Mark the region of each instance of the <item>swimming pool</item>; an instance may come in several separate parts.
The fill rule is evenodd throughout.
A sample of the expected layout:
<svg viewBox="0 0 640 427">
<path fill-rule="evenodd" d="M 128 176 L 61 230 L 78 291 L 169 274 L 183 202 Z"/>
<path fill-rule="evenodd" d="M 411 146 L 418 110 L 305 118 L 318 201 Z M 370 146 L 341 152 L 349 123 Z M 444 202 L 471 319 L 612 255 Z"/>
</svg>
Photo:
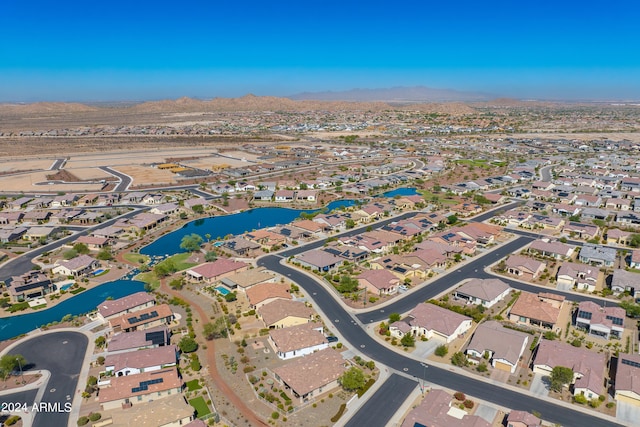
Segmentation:
<svg viewBox="0 0 640 427">
<path fill-rule="evenodd" d="M 65 291 L 69 289 L 73 284 L 74 283 L 69 283 L 71 284 L 66 284 L 61 286 L 60 289 L 60 290 L 64 290 Z"/>
<path fill-rule="evenodd" d="M 231 292 L 227 289 L 223 287 L 219 286 L 215 288 L 213 288 L 217 291 L 223 296 L 225 296 L 229 294 Z"/>
<path fill-rule="evenodd" d="M 225 242 L 223 241 L 218 241 L 220 242 L 216 242 L 212 245 L 215 247 L 222 247 L 220 246 L 224 245 Z"/>
<path fill-rule="evenodd" d="M 96 276 L 104 272 L 104 269 L 99 269 L 95 271 L 91 274 L 94 276 Z"/>
</svg>

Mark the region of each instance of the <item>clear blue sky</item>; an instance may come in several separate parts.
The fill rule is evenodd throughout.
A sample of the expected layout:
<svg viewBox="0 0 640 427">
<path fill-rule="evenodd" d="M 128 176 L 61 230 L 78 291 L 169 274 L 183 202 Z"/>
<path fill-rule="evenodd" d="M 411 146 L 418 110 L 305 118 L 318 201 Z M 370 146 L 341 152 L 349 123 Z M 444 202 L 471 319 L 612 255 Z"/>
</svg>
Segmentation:
<svg viewBox="0 0 640 427">
<path fill-rule="evenodd" d="M 0 101 L 137 100 L 171 98 L 186 96 L 203 98 L 241 96 L 247 94 L 284 96 L 300 92 L 422 85 L 431 87 L 478 91 L 519 98 L 552 99 L 615 99 L 640 100 L 640 3 L 636 0 L 589 2 L 569 0 L 507 1 L 377 1 L 281 1 L 149 0 L 0 0 Z"/>
</svg>

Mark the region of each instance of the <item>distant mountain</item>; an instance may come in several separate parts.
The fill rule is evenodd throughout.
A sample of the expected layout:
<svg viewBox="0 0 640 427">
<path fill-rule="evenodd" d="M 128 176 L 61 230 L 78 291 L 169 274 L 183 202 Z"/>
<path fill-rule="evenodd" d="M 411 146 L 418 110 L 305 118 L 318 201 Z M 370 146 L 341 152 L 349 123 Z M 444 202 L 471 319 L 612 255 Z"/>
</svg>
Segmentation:
<svg viewBox="0 0 640 427">
<path fill-rule="evenodd" d="M 287 97 L 294 100 L 342 101 L 359 102 L 413 103 L 438 102 L 471 102 L 488 101 L 498 96 L 477 92 L 469 92 L 446 89 L 431 88 L 423 86 L 416 86 L 412 87 L 400 87 L 373 89 L 355 89 L 344 91 L 304 92 Z"/>
</svg>

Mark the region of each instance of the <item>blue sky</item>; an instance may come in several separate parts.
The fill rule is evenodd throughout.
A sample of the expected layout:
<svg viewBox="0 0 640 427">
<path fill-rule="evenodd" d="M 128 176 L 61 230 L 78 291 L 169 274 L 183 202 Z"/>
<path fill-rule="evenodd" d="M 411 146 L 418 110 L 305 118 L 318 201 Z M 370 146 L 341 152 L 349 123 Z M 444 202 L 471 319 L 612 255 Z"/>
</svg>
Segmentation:
<svg viewBox="0 0 640 427">
<path fill-rule="evenodd" d="M 283 96 L 300 92 L 417 85 L 475 91 L 526 99 L 597 99 L 640 100 L 640 33 L 637 29 L 640 6 L 636 1 L 580 2 L 571 0 L 526 2 L 508 1 L 377 1 L 361 2 L 337 1 L 309 2 L 282 0 L 277 2 L 192 0 L 173 1 L 123 0 L 96 1 L 4 0 L 0 2 L 0 101 L 139 100 L 187 96 L 203 98 L 241 96 L 247 94 Z"/>
</svg>

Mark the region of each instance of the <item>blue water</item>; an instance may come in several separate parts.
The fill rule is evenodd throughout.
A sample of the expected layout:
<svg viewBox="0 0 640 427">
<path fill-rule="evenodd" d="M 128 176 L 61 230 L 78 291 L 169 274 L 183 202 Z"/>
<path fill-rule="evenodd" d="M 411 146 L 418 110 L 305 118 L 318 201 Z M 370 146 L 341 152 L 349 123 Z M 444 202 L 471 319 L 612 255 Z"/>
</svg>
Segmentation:
<svg viewBox="0 0 640 427">
<path fill-rule="evenodd" d="M 104 269 L 99 269 L 95 271 L 92 273 L 95 277 L 96 276 L 104 272 Z"/>
<path fill-rule="evenodd" d="M 403 188 L 398 188 L 394 190 L 389 191 L 382 194 L 382 196 L 388 198 L 392 198 L 396 196 L 406 196 L 417 195 L 419 194 L 416 189 L 417 188 L 409 187 L 401 187 Z"/>
<path fill-rule="evenodd" d="M 247 231 L 282 224 L 286 224 L 299 217 L 302 212 L 315 212 L 319 210 L 298 210 L 286 208 L 269 207 L 255 209 L 232 215 L 220 216 L 192 221 L 181 228 L 164 236 L 140 250 L 141 254 L 163 257 L 184 251 L 178 247 L 182 239 L 187 234 L 195 233 L 205 238 L 207 233 L 211 235 L 210 240 L 224 237 L 230 234 L 234 235 L 241 234 Z M 0 340 L 8 339 L 28 332 L 35 328 L 62 319 L 66 314 L 76 315 L 81 314 L 94 310 L 98 304 L 108 297 L 119 298 L 144 290 L 144 282 L 130 280 L 139 272 L 135 269 L 121 279 L 107 283 L 83 292 L 51 308 L 27 314 L 0 319 Z M 356 205 L 359 201 L 348 199 L 344 199 L 331 202 L 321 210 L 328 211 Z M 417 194 L 414 188 L 402 188 L 382 194 L 385 198 L 397 195 L 408 195 Z"/>
<path fill-rule="evenodd" d="M 108 296 L 116 299 L 137 292 L 144 290 L 144 283 L 139 281 L 125 280 L 116 280 L 99 286 L 80 293 L 72 298 L 62 302 L 51 308 L 37 311 L 32 313 L 0 319 L 0 340 L 5 340 L 28 332 L 36 328 L 54 321 L 58 321 L 68 314 L 75 315 L 83 314 L 96 308 L 98 304 L 105 300 Z"/>
<path fill-rule="evenodd" d="M 65 291 L 72 287 L 74 285 L 70 283 L 71 284 L 67 284 L 60 287 L 60 290 L 65 290 Z"/>
<path fill-rule="evenodd" d="M 229 294 L 231 292 L 227 289 L 223 287 L 219 286 L 214 289 L 219 292 L 222 296 L 225 296 Z"/>
</svg>

